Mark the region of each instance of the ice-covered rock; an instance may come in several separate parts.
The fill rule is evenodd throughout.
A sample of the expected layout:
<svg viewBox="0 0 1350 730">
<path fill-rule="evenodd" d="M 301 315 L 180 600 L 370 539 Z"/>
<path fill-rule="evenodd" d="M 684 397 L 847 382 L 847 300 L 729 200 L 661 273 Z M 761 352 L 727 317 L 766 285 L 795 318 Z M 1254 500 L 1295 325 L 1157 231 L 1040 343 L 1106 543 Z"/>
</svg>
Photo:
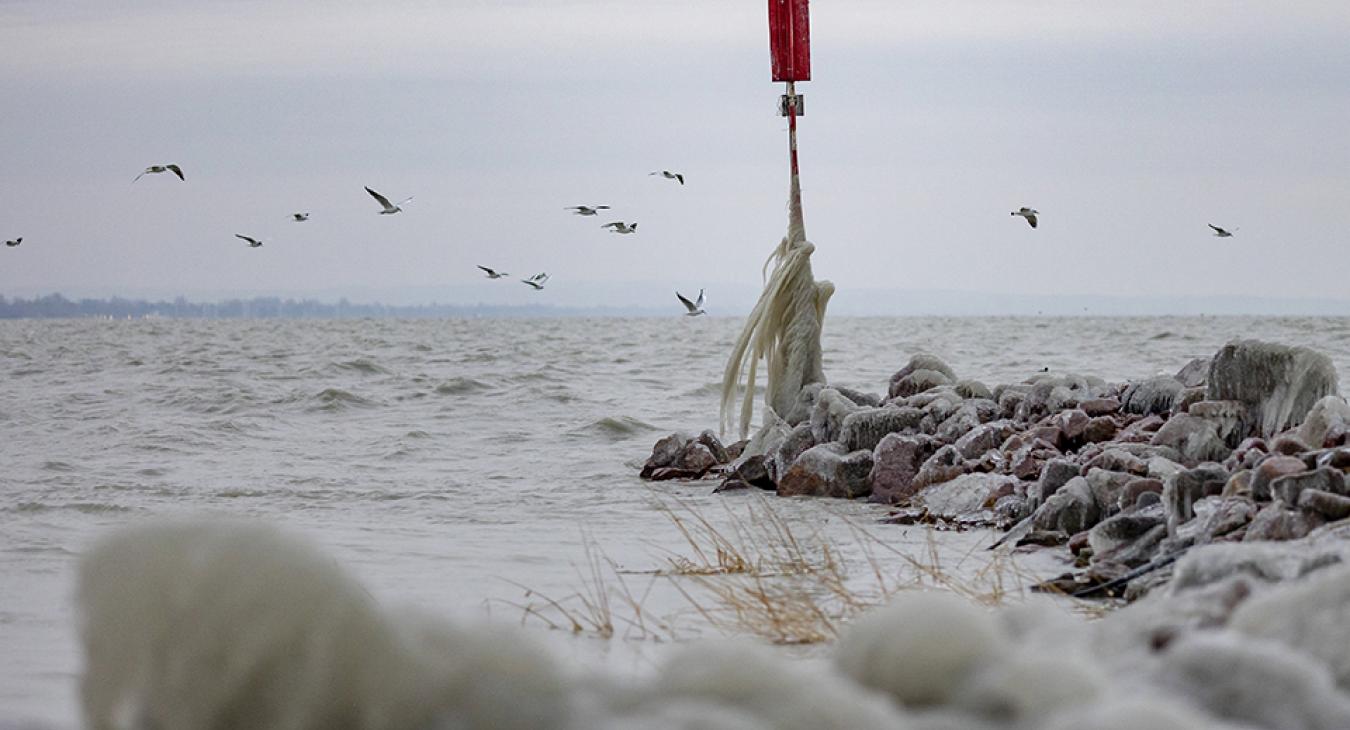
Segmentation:
<svg viewBox="0 0 1350 730">
<path fill-rule="evenodd" d="M 1297 433 L 1301 441 L 1315 448 L 1333 445 L 1328 442 L 1340 442 L 1350 430 L 1350 406 L 1345 399 L 1334 395 L 1328 395 L 1317 401 L 1309 411 Z"/>
<path fill-rule="evenodd" d="M 1206 461 L 1220 461 L 1227 457 L 1232 451 L 1226 444 L 1213 421 L 1186 413 L 1182 413 L 1174 416 L 1156 432 L 1150 443 L 1154 445 L 1167 446 L 1176 449 L 1181 455 L 1183 464 L 1194 464 Z"/>
<path fill-rule="evenodd" d="M 922 465 L 938 448 L 937 442 L 929 436 L 890 434 L 882 439 L 874 451 L 873 467 L 869 476 L 872 502 L 895 503 L 908 500 L 917 490 L 911 486 Z"/>
<path fill-rule="evenodd" d="M 770 462 L 770 475 L 776 482 L 786 473 L 801 454 L 818 443 L 815 438 L 809 423 L 801 423 L 789 431 L 782 439 L 772 454 L 772 458 Z"/>
<path fill-rule="evenodd" d="M 985 473 L 962 474 L 951 480 L 924 488 L 914 498 L 915 503 L 926 508 L 931 515 L 948 519 L 974 516 L 978 513 L 989 513 L 997 498 L 1011 494 L 1017 480 L 1009 476 Z M 985 519 L 992 519 L 992 514 L 987 514 Z"/>
<path fill-rule="evenodd" d="M 1035 513 L 1033 519 L 1034 528 L 1042 530 L 1057 530 L 1069 535 L 1078 533 L 1097 523 L 1101 517 L 1101 509 L 1086 478 L 1080 476 L 1073 478 L 1042 503 Z"/>
<path fill-rule="evenodd" d="M 1184 389 L 1183 383 L 1170 376 L 1157 376 L 1147 380 L 1131 383 L 1121 396 L 1122 407 L 1125 412 L 1145 415 L 1164 414 L 1171 410 Z"/>
<path fill-rule="evenodd" d="M 899 384 L 918 371 L 923 371 L 939 374 L 946 382 L 941 384 L 956 382 L 957 378 L 953 370 L 937 356 L 926 353 L 919 353 L 912 356 L 905 366 L 891 376 L 888 397 L 892 398 L 909 395 L 921 391 L 916 390 L 905 393 L 898 392 Z M 904 386 L 905 390 L 913 386 Z"/>
<path fill-rule="evenodd" d="M 1036 506 L 1042 504 L 1070 480 L 1082 474 L 1082 467 L 1071 461 L 1063 459 L 1051 459 L 1045 463 L 1038 480 L 1032 491 Z"/>
<path fill-rule="evenodd" d="M 844 419 L 850 414 L 858 410 L 859 406 L 846 398 L 833 388 L 824 388 L 818 393 L 810 418 L 811 430 L 816 443 L 821 444 L 838 440 Z"/>
<path fill-rule="evenodd" d="M 1292 347 L 1253 340 L 1240 340 L 1225 345 L 1214 357 L 1207 379 L 1207 399 L 1212 400 L 1233 400 L 1242 402 L 1250 411 L 1246 421 L 1257 429 L 1259 434 L 1268 438 L 1290 427 L 1301 423 L 1317 401 L 1337 392 L 1337 373 L 1330 359 L 1325 355 L 1303 347 Z"/>
<path fill-rule="evenodd" d="M 887 405 L 879 408 L 862 408 L 847 415 L 842 422 L 839 439 L 850 451 L 861 449 L 874 449 L 886 435 L 894 433 L 916 433 L 924 414 L 922 410 L 908 406 L 900 407 Z"/>
<path fill-rule="evenodd" d="M 820 496 L 842 498 L 854 498 L 866 496 L 871 492 L 868 477 L 873 465 L 871 451 L 865 450 L 850 452 L 839 443 L 827 443 L 811 447 L 802 453 L 778 480 L 778 495 L 783 496 Z"/>
<path fill-rule="evenodd" d="M 889 605 L 866 614 L 854 622 L 840 639 L 835 658 L 836 665 L 856 682 L 886 693 L 907 706 L 919 707 L 945 704 L 974 672 L 1002 656 L 1007 649 L 1007 640 L 989 613 L 947 592 L 905 591 L 895 596 Z"/>
</svg>

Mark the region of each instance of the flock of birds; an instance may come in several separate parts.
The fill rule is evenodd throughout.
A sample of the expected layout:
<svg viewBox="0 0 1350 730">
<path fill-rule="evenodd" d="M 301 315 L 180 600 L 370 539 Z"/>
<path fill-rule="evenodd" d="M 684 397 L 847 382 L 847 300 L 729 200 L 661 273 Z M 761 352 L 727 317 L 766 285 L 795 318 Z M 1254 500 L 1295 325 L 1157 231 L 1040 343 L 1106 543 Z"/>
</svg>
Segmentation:
<svg viewBox="0 0 1350 730">
<path fill-rule="evenodd" d="M 677 291 L 676 296 L 686 309 L 685 316 L 698 316 L 706 313 L 703 307 L 705 300 L 704 292 L 701 288 L 697 300 L 691 301 Z M 576 215 L 587 217 L 597 216 L 600 211 L 611 210 L 611 205 L 576 205 L 563 208 Z M 626 222 L 621 220 L 604 223 L 601 227 L 609 229 L 613 233 L 626 235 L 636 233 L 638 222 Z M 536 290 L 542 290 L 549 277 L 548 273 L 542 272 L 520 281 Z M 682 187 L 685 183 L 683 174 L 666 170 L 650 172 L 649 176 L 660 176 L 666 179 L 676 180 Z M 501 279 L 510 276 L 509 272 L 501 271 L 486 266 L 478 265 L 488 279 Z M 368 188 L 366 189 L 386 206 L 386 212 L 397 212 L 397 207 L 393 210 L 388 210 L 389 202 Z"/>
<path fill-rule="evenodd" d="M 1009 214 L 1013 216 L 1020 216 L 1026 219 L 1029 225 L 1033 228 L 1038 227 L 1038 221 L 1039 211 L 1025 206 L 1023 206 Z M 1211 224 L 1207 224 L 1214 232 L 1214 236 L 1224 238 L 1233 236 L 1235 231 L 1239 230 L 1236 226 L 1230 231 L 1218 226 Z"/>
<path fill-rule="evenodd" d="M 366 185 L 365 190 L 381 207 L 379 215 L 391 215 L 403 212 L 403 207 L 413 200 L 414 196 L 410 196 L 395 204 L 384 195 Z M 698 297 L 693 301 L 676 291 L 677 298 L 686 309 L 685 316 L 698 316 L 706 313 L 704 309 L 705 299 L 704 292 L 701 288 Z M 145 175 L 171 173 L 178 177 L 181 182 L 186 179 L 180 166 L 176 164 L 150 165 L 133 179 L 133 184 Z M 606 223 L 601 226 L 614 233 L 626 235 L 636 233 L 638 223 L 619 220 Z M 576 205 L 563 208 L 579 216 L 594 217 L 601 211 L 612 209 L 607 205 Z M 1023 217 L 1032 228 L 1037 228 L 1039 211 L 1023 205 L 1009 215 Z M 519 281 L 537 291 L 542 290 L 550 277 L 545 271 Z M 684 174 L 667 170 L 650 172 L 648 176 L 658 176 L 677 181 L 682 187 L 685 183 Z M 1230 230 L 1211 224 L 1207 224 L 1214 232 L 1214 236 L 1222 238 L 1232 237 L 1238 228 Z M 489 279 L 500 279 L 508 277 L 509 273 L 478 265 Z M 234 234 L 251 248 L 258 248 L 264 245 L 261 239 L 242 234 Z M 310 212 L 296 212 L 291 214 L 293 222 L 300 223 L 310 220 Z M 17 247 L 24 241 L 21 236 L 4 242 L 7 247 Z"/>
</svg>

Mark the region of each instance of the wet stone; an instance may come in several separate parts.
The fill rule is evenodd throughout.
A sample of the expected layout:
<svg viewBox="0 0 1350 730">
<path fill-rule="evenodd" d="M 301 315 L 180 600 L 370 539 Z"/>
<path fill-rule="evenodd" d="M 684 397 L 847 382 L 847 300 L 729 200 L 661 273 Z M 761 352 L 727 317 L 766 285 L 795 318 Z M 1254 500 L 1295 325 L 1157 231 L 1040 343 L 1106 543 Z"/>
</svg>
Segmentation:
<svg viewBox="0 0 1350 730">
<path fill-rule="evenodd" d="M 1082 470 L 1079 465 L 1065 459 L 1052 459 L 1045 463 L 1038 480 L 1032 491 L 1035 504 L 1041 504 L 1070 480 L 1081 475 Z"/>
<path fill-rule="evenodd" d="M 872 492 L 871 501 L 886 503 L 898 503 L 906 501 L 918 490 L 912 485 L 922 465 L 937 450 L 937 444 L 931 437 L 890 434 L 882 439 L 875 449 L 872 469 L 869 478 Z"/>
<path fill-rule="evenodd" d="M 1265 459 L 1255 468 L 1251 481 L 1251 492 L 1252 498 L 1258 501 L 1267 501 L 1273 498 L 1270 486 L 1274 480 L 1284 476 L 1301 473 L 1307 470 L 1306 464 L 1300 459 L 1290 456 L 1276 455 Z"/>
<path fill-rule="evenodd" d="M 1299 494 L 1297 506 L 1302 510 L 1316 512 L 1332 522 L 1350 517 L 1350 497 L 1315 489 L 1306 489 Z"/>
<path fill-rule="evenodd" d="M 1281 476 L 1270 482 L 1271 495 L 1281 500 L 1287 505 L 1297 505 L 1300 492 L 1310 489 L 1338 495 L 1346 494 L 1345 478 L 1341 471 L 1327 467 L 1323 467 L 1312 471 Z"/>
<path fill-rule="evenodd" d="M 1084 413 L 1090 417 L 1110 416 L 1118 413 L 1121 409 L 1121 404 L 1119 400 L 1115 398 L 1095 398 L 1081 402 L 1079 407 Z"/>
</svg>

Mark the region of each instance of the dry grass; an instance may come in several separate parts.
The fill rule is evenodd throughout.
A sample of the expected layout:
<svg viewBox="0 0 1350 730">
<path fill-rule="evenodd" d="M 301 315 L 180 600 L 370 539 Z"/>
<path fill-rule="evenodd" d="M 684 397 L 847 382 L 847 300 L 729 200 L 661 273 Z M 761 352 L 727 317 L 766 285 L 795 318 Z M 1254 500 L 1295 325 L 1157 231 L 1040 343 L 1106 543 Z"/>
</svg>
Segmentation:
<svg viewBox="0 0 1350 730">
<path fill-rule="evenodd" d="M 1021 572 L 1007 550 L 987 552 L 977 545 L 955 558 L 941 550 L 934 532 L 926 531 L 926 543 L 918 552 L 889 542 L 894 532 L 881 535 L 834 512 L 829 515 L 846 523 L 852 538 L 842 547 L 819 531 L 793 522 L 764 497 L 755 496 L 738 512 L 725 502 L 726 519 L 715 522 L 693 505 L 674 496 L 654 493 L 655 504 L 686 541 L 682 553 L 656 545 L 664 555 L 665 567 L 645 572 L 620 570 L 589 537 L 584 537 L 586 568 L 576 570 L 582 588 L 558 601 L 526 588 L 526 603 L 509 603 L 523 611 L 522 621 L 534 619 L 552 628 L 607 638 L 616 636 L 616 621 L 623 627 L 623 639 L 676 640 L 675 616 L 655 617 L 644 607 L 657 582 L 673 587 L 692 612 L 713 628 L 730 635 L 753 635 L 778 644 L 813 644 L 834 640 L 850 620 L 905 590 L 947 590 L 988 607 L 1025 597 L 1034 579 Z M 640 595 L 631 591 L 629 575 L 652 575 L 652 580 Z"/>
</svg>

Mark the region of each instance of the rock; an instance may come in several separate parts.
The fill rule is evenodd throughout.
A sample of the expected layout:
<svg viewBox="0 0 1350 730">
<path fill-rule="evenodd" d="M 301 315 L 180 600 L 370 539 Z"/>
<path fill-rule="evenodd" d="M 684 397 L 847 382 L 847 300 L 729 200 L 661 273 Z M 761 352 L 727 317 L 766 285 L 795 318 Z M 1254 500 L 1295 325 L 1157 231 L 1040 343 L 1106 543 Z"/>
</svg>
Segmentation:
<svg viewBox="0 0 1350 730">
<path fill-rule="evenodd" d="M 1088 544 L 1092 549 L 1094 560 L 1109 558 L 1111 554 L 1136 541 L 1154 529 L 1164 524 L 1165 519 L 1160 509 L 1155 508 L 1132 513 L 1115 515 L 1100 522 L 1088 530 Z"/>
<path fill-rule="evenodd" d="M 658 440 L 653 448 L 652 453 L 642 468 L 640 477 L 644 479 L 650 479 L 653 472 L 658 469 L 671 467 L 690 440 L 686 434 L 674 433 Z"/>
<path fill-rule="evenodd" d="M 673 468 L 690 473 L 692 478 L 698 478 L 719 464 L 716 456 L 709 447 L 700 442 L 691 442 L 684 448 L 676 459 Z"/>
<path fill-rule="evenodd" d="M 749 439 L 742 439 L 726 446 L 726 450 L 729 460 L 733 461 L 741 457 L 749 443 Z"/>
<path fill-rule="evenodd" d="M 1029 389 L 1025 390 L 1018 390 L 1008 389 L 999 394 L 996 390 L 995 400 L 999 405 L 1002 417 L 1007 418 L 1014 418 L 1019 411 L 1021 404 L 1025 398 Z"/>
<path fill-rule="evenodd" d="M 898 503 L 907 501 L 918 489 L 911 486 L 923 463 L 937 450 L 938 443 L 930 437 L 890 434 L 880 441 L 874 451 L 873 466 L 868 478 L 871 486 L 871 501 L 885 503 Z"/>
<path fill-rule="evenodd" d="M 1205 385 L 1211 363 L 1211 358 L 1195 358 L 1188 363 L 1173 377 L 1185 387 L 1191 388 Z"/>
<path fill-rule="evenodd" d="M 977 425 L 964 435 L 957 439 L 954 445 L 963 458 L 970 459 L 975 459 L 989 451 L 995 449 L 1014 433 L 1013 423 L 1005 420 Z"/>
<path fill-rule="evenodd" d="M 1094 468 L 1085 470 L 1084 477 L 1092 489 L 1095 500 L 1101 510 L 1103 517 L 1114 513 L 1120 493 L 1129 482 L 1134 481 L 1136 477 L 1129 474 Z"/>
<path fill-rule="evenodd" d="M 1229 479 L 1225 484 L 1221 494 L 1224 497 L 1241 497 L 1249 499 L 1252 497 L 1251 484 L 1253 473 L 1250 469 L 1243 469 L 1232 474 Z"/>
<path fill-rule="evenodd" d="M 1165 480 L 1162 495 L 1162 501 L 1169 528 L 1169 534 L 1175 534 L 1176 528 L 1182 523 L 1188 521 L 1194 516 L 1193 505 L 1204 497 L 1219 495 L 1230 476 L 1219 464 L 1204 464 L 1193 468 L 1178 472 Z"/>
<path fill-rule="evenodd" d="M 993 520 L 992 508 L 998 498 L 1010 495 L 1017 480 L 1005 475 L 987 474 L 964 474 L 943 483 L 927 487 L 916 495 L 914 502 L 926 508 L 931 516 L 947 519 L 965 518 L 970 519 L 977 513 L 989 512 L 983 519 Z"/>
<path fill-rule="evenodd" d="M 1121 410 L 1121 402 L 1116 398 L 1112 397 L 1110 398 L 1096 398 L 1087 400 L 1080 403 L 1079 406 L 1088 416 L 1093 417 L 1114 415 Z"/>
<path fill-rule="evenodd" d="M 1157 376 L 1150 379 L 1130 384 L 1122 395 L 1122 408 L 1127 412 L 1145 415 L 1162 414 L 1170 411 L 1184 388 L 1183 384 L 1171 376 Z"/>
<path fill-rule="evenodd" d="M 1061 452 L 1051 444 L 1039 438 L 1035 438 L 1019 448 L 1008 457 L 1009 468 L 1015 477 L 1028 480 L 1039 477 L 1047 461 L 1062 456 Z"/>
<path fill-rule="evenodd" d="M 1033 518 L 1033 528 L 1037 530 L 1058 531 L 1071 535 L 1089 528 L 1100 519 L 1101 510 L 1097 504 L 1087 480 L 1080 476 L 1072 479 L 1047 499 L 1036 511 Z"/>
<path fill-rule="evenodd" d="M 1252 340 L 1242 340 L 1227 344 L 1215 355 L 1207 379 L 1207 399 L 1212 400 L 1233 400 L 1242 402 L 1248 409 L 1245 423 L 1250 424 L 1259 434 L 1268 438 L 1302 422 L 1317 401 L 1337 391 L 1337 374 L 1334 366 L 1327 356 L 1304 347 L 1291 347 Z"/>
<path fill-rule="evenodd" d="M 1031 506 L 1028 499 L 1018 494 L 1009 494 L 998 498 L 995 503 L 993 509 L 995 520 L 1005 526 L 1020 522 L 1031 514 Z"/>
<path fill-rule="evenodd" d="M 1185 468 L 1175 460 L 1160 456 L 1156 456 L 1148 459 L 1148 477 L 1164 481 L 1171 476 L 1181 471 Z"/>
<path fill-rule="evenodd" d="M 1350 497 L 1310 488 L 1299 493 L 1297 505 L 1300 510 L 1316 512 L 1328 520 L 1333 521 L 1350 518 Z"/>
<path fill-rule="evenodd" d="M 1298 505 L 1299 494 L 1304 490 L 1313 489 L 1337 495 L 1346 495 L 1345 478 L 1341 471 L 1326 467 L 1311 471 L 1281 476 L 1271 481 L 1270 488 L 1272 495 L 1281 500 L 1288 506 Z"/>
<path fill-rule="evenodd" d="M 809 423 L 801 423 L 790 431 L 774 452 L 768 465 L 770 477 L 776 482 L 784 475 L 800 455 L 817 444 L 815 440 Z"/>
<path fill-rule="evenodd" d="M 1212 421 L 1185 413 L 1174 416 L 1156 432 L 1150 443 L 1154 445 L 1174 447 L 1182 455 L 1182 463 L 1190 465 L 1207 461 L 1220 461 L 1228 456 L 1232 451 L 1226 444 Z"/>
<path fill-rule="evenodd" d="M 1106 442 L 1114 439 L 1120 429 L 1115 419 L 1109 416 L 1097 416 L 1090 419 L 1084 431 L 1082 439 L 1086 443 L 1097 443 Z"/>
<path fill-rule="evenodd" d="M 1312 447 L 1302 441 L 1292 434 L 1283 434 L 1276 437 L 1270 444 L 1270 453 L 1279 454 L 1289 456 L 1298 456 L 1304 453 L 1312 450 Z"/>
<path fill-rule="evenodd" d="M 749 486 L 769 490 L 775 489 L 776 485 L 769 472 L 769 459 L 763 455 L 753 455 L 737 461 L 732 471 L 735 478 Z"/>
<path fill-rule="evenodd" d="M 1139 507 L 1140 497 L 1145 494 L 1155 494 L 1161 496 L 1165 484 L 1159 480 L 1145 477 L 1131 480 L 1123 486 L 1117 496 L 1117 509 L 1122 511 Z"/>
<path fill-rule="evenodd" d="M 897 391 L 899 383 L 920 370 L 933 372 L 945 377 L 947 384 L 957 380 L 956 375 L 948 365 L 936 356 L 926 353 L 919 353 L 912 356 L 908 363 L 891 377 L 888 397 L 893 398 L 903 394 Z M 910 395 L 913 393 L 905 393 L 902 395 Z"/>
<path fill-rule="evenodd" d="M 795 426 L 810 419 L 815 403 L 820 391 L 825 387 L 824 383 L 816 382 L 802 387 L 793 405 L 783 419 L 789 426 Z"/>
<path fill-rule="evenodd" d="M 741 455 L 752 455 L 756 454 L 771 455 L 775 453 L 782 442 L 793 428 L 782 419 L 777 417 L 772 409 L 765 409 L 765 421 L 758 431 L 751 437 L 743 450 Z"/>
<path fill-rule="evenodd" d="M 1271 484 L 1275 479 L 1288 475 L 1301 473 L 1307 470 L 1303 461 L 1295 457 L 1276 455 L 1265 459 L 1255 468 L 1251 481 L 1251 497 L 1258 501 L 1266 501 L 1272 499 Z"/>
<path fill-rule="evenodd" d="M 812 447 L 801 454 L 778 482 L 778 496 L 824 496 L 842 498 L 855 498 L 865 496 L 870 492 L 867 478 L 873 466 L 871 451 L 855 451 L 848 454 L 840 444 L 828 443 Z"/>
<path fill-rule="evenodd" d="M 975 408 L 969 405 L 963 405 L 942 422 L 934 435 L 941 440 L 947 442 L 954 442 L 976 427 L 980 425 L 979 413 Z"/>
<path fill-rule="evenodd" d="M 1195 517 L 1177 531 L 1182 544 L 1204 544 L 1236 534 L 1251 522 L 1258 510 L 1254 502 L 1246 498 L 1216 497 L 1205 497 L 1194 504 Z"/>
<path fill-rule="evenodd" d="M 1138 475 L 1144 475 L 1148 473 L 1148 465 L 1145 460 L 1120 449 L 1107 448 L 1098 455 L 1089 460 L 1084 467 L 1089 469 L 1095 468 Z"/>
<path fill-rule="evenodd" d="M 956 393 L 967 399 L 986 399 L 992 401 L 994 400 L 991 392 L 981 381 L 966 379 L 955 382 L 955 389 Z"/>
<path fill-rule="evenodd" d="M 697 437 L 696 441 L 706 447 L 716 460 L 716 464 L 727 464 L 731 459 L 728 450 L 711 430 L 705 430 Z"/>
<path fill-rule="evenodd" d="M 888 434 L 905 432 L 910 433 L 916 432 L 925 413 L 917 408 L 907 406 L 903 407 L 888 406 L 877 408 L 862 408 L 847 415 L 842 422 L 839 439 L 850 451 L 862 449 L 872 450 Z"/>
<path fill-rule="evenodd" d="M 937 450 L 931 457 L 924 462 L 911 484 L 911 489 L 918 490 L 931 485 L 943 483 L 964 474 L 965 470 L 961 456 L 954 446 L 946 445 Z"/>
<path fill-rule="evenodd" d="M 952 384 L 952 380 L 943 374 L 937 371 L 921 369 L 913 372 L 900 380 L 892 383 L 890 390 L 891 397 L 905 397 L 924 392 L 937 387 Z"/>
<path fill-rule="evenodd" d="M 1190 415 L 1205 419 L 1213 423 L 1219 435 L 1227 444 L 1236 445 L 1246 431 L 1243 421 L 1246 413 L 1245 405 L 1237 401 L 1219 401 L 1203 400 L 1190 405 L 1187 411 Z"/>
<path fill-rule="evenodd" d="M 1040 382 L 1031 387 L 1016 409 L 1016 419 L 1027 421 L 1033 421 L 1076 405 L 1076 401 L 1071 390 L 1059 381 L 1053 379 Z"/>
<path fill-rule="evenodd" d="M 1126 426 L 1117 437 L 1117 442 L 1139 442 L 1146 443 L 1150 441 L 1155 433 L 1164 425 L 1165 420 L 1158 415 L 1150 415 Z"/>
<path fill-rule="evenodd" d="M 833 386 L 839 393 L 859 407 L 877 407 L 881 405 L 883 399 L 879 395 L 873 394 L 842 386 Z"/>
<path fill-rule="evenodd" d="M 816 443 L 821 444 L 838 440 L 844 418 L 851 413 L 856 411 L 860 408 L 832 388 L 823 388 L 818 395 L 811 414 L 810 424 Z"/>
<path fill-rule="evenodd" d="M 1272 502 L 1255 515 L 1248 527 L 1243 542 L 1250 542 L 1266 540 L 1283 541 L 1298 539 L 1307 535 L 1314 529 L 1325 523 L 1325 518 L 1316 512 L 1292 509 L 1279 502 Z"/>
<path fill-rule="evenodd" d="M 1090 417 L 1081 409 L 1071 409 L 1060 412 L 1051 419 L 1051 424 L 1060 430 L 1063 439 L 1068 448 L 1073 448 L 1083 443 L 1086 429 L 1090 421 Z"/>
<path fill-rule="evenodd" d="M 1082 471 L 1078 464 L 1063 459 L 1053 459 L 1046 462 L 1040 474 L 1039 480 L 1032 489 L 1033 503 L 1038 506 L 1042 504 L 1070 480 L 1081 475 Z"/>
</svg>

